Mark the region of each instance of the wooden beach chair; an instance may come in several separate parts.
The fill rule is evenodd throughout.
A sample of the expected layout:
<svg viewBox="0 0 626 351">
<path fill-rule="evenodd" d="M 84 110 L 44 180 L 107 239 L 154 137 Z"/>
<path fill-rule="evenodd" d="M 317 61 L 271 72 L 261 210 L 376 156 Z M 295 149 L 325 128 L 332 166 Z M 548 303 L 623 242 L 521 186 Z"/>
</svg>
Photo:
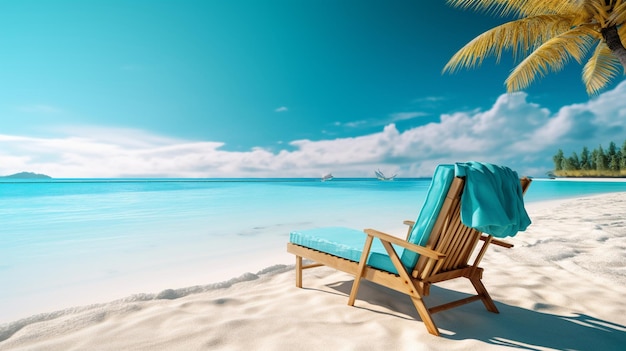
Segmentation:
<svg viewBox="0 0 626 351">
<path fill-rule="evenodd" d="M 432 318 L 432 314 L 475 301 L 481 300 L 489 312 L 499 313 L 497 308 L 482 282 L 483 269 L 479 265 L 489 245 L 493 244 L 507 248 L 514 246 L 462 223 L 462 194 L 472 177 L 459 176 L 459 164 L 437 166 L 423 206 L 417 221 L 404 221 L 408 226 L 407 238 L 403 239 L 372 229 L 359 230 L 339 227 L 318 228 L 291 232 L 287 250 L 296 256 L 296 286 L 302 288 L 303 269 L 326 266 L 345 272 L 355 277 L 347 305 L 354 306 L 361 279 L 365 279 L 408 295 L 429 332 L 439 336 L 439 331 Z M 522 197 L 531 182 L 530 178 L 519 178 L 516 173 L 506 168 L 515 177 L 513 186 L 503 190 L 501 184 L 490 190 L 490 184 L 479 184 L 468 190 L 468 198 L 486 195 L 485 200 L 502 199 L 503 192 L 510 191 L 519 199 L 518 208 L 513 207 L 514 219 L 520 212 L 521 223 L 505 229 L 507 235 L 514 235 L 517 230 L 523 230 L 531 223 L 525 211 Z M 430 285 L 457 278 L 468 278 L 476 291 L 475 295 L 433 307 L 426 307 L 423 297 L 429 295 Z M 493 202 L 481 209 L 472 209 L 477 213 L 495 206 Z M 303 258 L 314 262 L 309 264 L 303 264 Z M 497 211 L 509 205 L 497 205 Z M 495 194 L 484 194 L 486 188 Z M 500 166 L 489 165 L 501 170 Z"/>
</svg>

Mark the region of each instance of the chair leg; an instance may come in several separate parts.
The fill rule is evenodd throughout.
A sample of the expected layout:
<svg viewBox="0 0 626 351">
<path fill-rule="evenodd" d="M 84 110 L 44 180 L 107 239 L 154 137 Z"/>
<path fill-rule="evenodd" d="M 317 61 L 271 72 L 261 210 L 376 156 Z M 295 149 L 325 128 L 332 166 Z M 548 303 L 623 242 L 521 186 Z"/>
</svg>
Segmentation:
<svg viewBox="0 0 626 351">
<path fill-rule="evenodd" d="M 296 256 L 296 265 L 295 269 L 296 275 L 296 287 L 301 288 L 302 288 L 302 263 L 303 261 L 301 256 Z"/>
<path fill-rule="evenodd" d="M 429 333 L 436 336 L 440 335 L 439 331 L 436 325 L 433 320 L 431 315 L 428 309 L 425 305 L 421 297 L 411 295 L 410 297 L 419 315 L 426 327 Z"/>
<path fill-rule="evenodd" d="M 349 307 L 350 306 L 354 306 L 354 305 L 358 291 L 359 285 L 360 285 L 361 277 L 360 275 L 356 275 L 354 280 L 348 302 Z"/>
<path fill-rule="evenodd" d="M 355 277 L 349 298 L 348 303 L 349 306 L 354 306 L 360 283 L 362 277 L 364 273 L 367 261 L 373 240 L 373 236 L 368 235 L 365 242 L 363 251 L 359 262 L 357 274 L 356 273 Z"/>
<path fill-rule="evenodd" d="M 348 304 L 350 306 L 354 306 L 362 278 L 365 268 L 365 264 L 360 262 L 357 274 L 355 276 L 349 297 Z M 362 256 L 361 262 L 364 262 Z"/>
<path fill-rule="evenodd" d="M 495 313 L 499 313 L 499 312 L 494 302 L 487 291 L 486 287 L 484 285 L 478 277 L 471 277 L 470 280 L 482 301 L 488 311 Z"/>
<path fill-rule="evenodd" d="M 430 311 L 425 305 L 420 291 L 400 260 L 391 243 L 386 241 L 381 241 L 400 277 L 404 280 L 406 289 L 405 293 L 410 297 L 416 309 L 427 329 L 429 333 L 436 336 L 440 335 L 439 331 L 432 318 Z"/>
</svg>

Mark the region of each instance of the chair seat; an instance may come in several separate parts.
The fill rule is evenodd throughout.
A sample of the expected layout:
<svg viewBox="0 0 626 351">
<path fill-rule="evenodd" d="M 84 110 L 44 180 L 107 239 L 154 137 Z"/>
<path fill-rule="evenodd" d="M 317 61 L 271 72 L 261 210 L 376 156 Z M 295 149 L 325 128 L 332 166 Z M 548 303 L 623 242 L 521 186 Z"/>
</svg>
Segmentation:
<svg viewBox="0 0 626 351">
<path fill-rule="evenodd" d="M 303 246 L 352 261 L 358 262 L 361 257 L 367 235 L 363 231 L 345 227 L 323 227 L 313 229 L 294 231 L 290 232 L 290 242 L 294 244 Z M 374 240 L 368 258 L 367 264 L 371 266 L 388 272 L 394 274 L 398 274 L 397 269 L 395 268 L 382 244 L 379 240 Z M 399 256 L 402 256 L 403 249 L 399 247 L 394 247 Z"/>
</svg>

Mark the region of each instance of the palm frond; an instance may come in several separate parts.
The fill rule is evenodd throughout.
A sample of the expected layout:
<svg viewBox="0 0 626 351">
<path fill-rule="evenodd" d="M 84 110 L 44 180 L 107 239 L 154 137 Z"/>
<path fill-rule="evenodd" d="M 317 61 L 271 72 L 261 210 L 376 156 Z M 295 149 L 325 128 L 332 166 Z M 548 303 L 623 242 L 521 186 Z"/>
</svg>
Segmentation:
<svg viewBox="0 0 626 351">
<path fill-rule="evenodd" d="M 544 14 L 552 14 L 571 15 L 580 13 L 582 3 L 578 1 L 564 0 L 531 0 L 525 1 L 521 0 L 516 2 L 522 3 L 518 15 L 526 17 Z"/>
<path fill-rule="evenodd" d="M 510 15 L 516 11 L 513 8 L 514 4 L 510 4 L 510 1 L 506 0 L 447 0 L 447 4 L 453 7 L 459 8 L 465 10 L 469 9 L 478 12 L 490 13 L 499 16 L 505 17 Z"/>
<path fill-rule="evenodd" d="M 605 0 L 585 0 L 583 4 L 584 11 L 591 15 L 591 17 L 595 19 L 602 28 L 613 25 L 620 25 L 626 23 L 626 1 L 622 0 L 612 0 L 608 5 Z"/>
<path fill-rule="evenodd" d="M 626 22 L 626 2 L 621 2 L 621 3 L 615 6 L 613 10 L 608 19 L 609 24 L 612 25 L 618 25 L 616 26 L 624 25 Z"/>
<path fill-rule="evenodd" d="M 462 9 L 468 9 L 480 12 L 488 13 L 503 17 L 513 17 L 518 18 L 549 14 L 568 14 L 577 13 L 576 9 L 580 6 L 576 1 L 566 0 L 447 0 L 448 5 Z"/>
<path fill-rule="evenodd" d="M 556 72 L 560 71 L 571 57 L 581 64 L 583 58 L 591 47 L 598 39 L 598 33 L 586 27 L 576 27 L 549 40 L 544 43 L 518 65 L 513 70 L 505 82 L 506 87 L 509 92 L 521 90 L 527 87 L 533 82 L 536 77 L 544 77 L 549 71 Z"/>
<path fill-rule="evenodd" d="M 621 64 L 617 58 L 613 54 L 605 42 L 600 41 L 591 57 L 583 68 L 583 73 L 582 77 L 586 87 L 587 92 L 590 96 L 596 94 L 609 83 L 612 79 L 616 77 L 619 72 L 622 68 Z"/>
<path fill-rule="evenodd" d="M 541 15 L 512 21 L 496 27 L 483 33 L 468 43 L 455 54 L 443 68 L 443 72 L 455 72 L 463 67 L 472 68 L 480 65 L 487 56 L 495 56 L 498 63 L 504 50 L 512 50 L 514 58 L 520 57 L 537 48 L 544 42 L 569 30 L 572 26 L 573 17 L 553 15 Z"/>
<path fill-rule="evenodd" d="M 606 27 L 608 18 L 609 16 L 608 9 L 603 0 L 588 0 L 584 2 L 585 12 L 589 13 L 591 17 L 597 21 L 602 28 Z"/>
<path fill-rule="evenodd" d="M 480 35 L 459 50 L 444 67 L 443 72 L 454 72 L 462 68 L 472 68 L 481 64 L 486 56 L 494 56 L 498 63 L 504 50 L 511 50 L 515 60 L 528 54 L 513 70 L 505 82 L 508 92 L 524 89 L 537 78 L 545 76 L 549 72 L 559 72 L 572 58 L 580 63 L 595 44 L 596 46 L 594 53 L 584 66 L 583 80 L 590 95 L 595 94 L 601 89 L 622 70 L 626 70 L 626 61 L 608 48 L 601 33 L 606 33 L 608 28 L 613 36 L 615 27 L 623 44 L 626 48 L 626 0 L 446 0 L 452 7 L 490 13 L 515 20 L 494 28 Z"/>
</svg>

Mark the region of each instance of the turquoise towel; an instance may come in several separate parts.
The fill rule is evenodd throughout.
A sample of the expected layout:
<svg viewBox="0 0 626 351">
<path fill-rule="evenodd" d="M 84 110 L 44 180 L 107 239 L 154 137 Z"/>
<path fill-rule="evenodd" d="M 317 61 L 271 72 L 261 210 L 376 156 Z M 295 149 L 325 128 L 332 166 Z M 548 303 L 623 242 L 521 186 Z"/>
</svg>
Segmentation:
<svg viewBox="0 0 626 351">
<path fill-rule="evenodd" d="M 532 223 L 524 207 L 523 196 L 518 174 L 507 167 L 471 161 L 469 162 L 455 164 L 455 174 L 459 177 L 466 177 L 466 182 L 461 201 L 461 221 L 467 226 L 500 238 L 514 235 L 519 231 L 523 231 Z"/>
</svg>

